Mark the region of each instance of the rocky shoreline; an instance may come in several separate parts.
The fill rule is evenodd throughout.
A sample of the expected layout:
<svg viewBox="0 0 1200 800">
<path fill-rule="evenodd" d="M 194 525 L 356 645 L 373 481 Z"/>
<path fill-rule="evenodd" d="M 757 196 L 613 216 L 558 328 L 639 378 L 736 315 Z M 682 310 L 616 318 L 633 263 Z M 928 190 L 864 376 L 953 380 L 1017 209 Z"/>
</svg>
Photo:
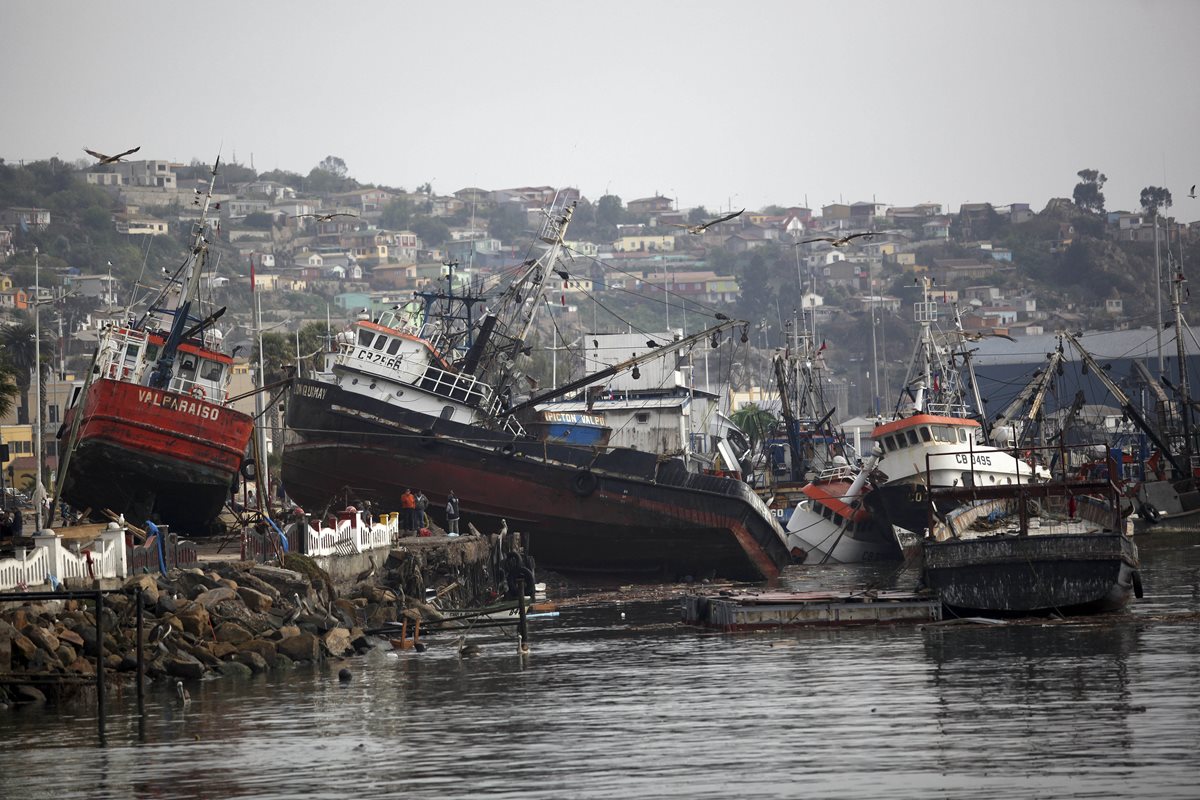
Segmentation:
<svg viewBox="0 0 1200 800">
<path fill-rule="evenodd" d="M 63 699 L 95 676 L 96 653 L 101 652 L 107 679 L 135 681 L 137 640 L 136 607 L 139 588 L 142 600 L 144 661 L 147 679 L 192 681 L 223 676 L 244 676 L 363 653 L 381 644 L 390 626 L 403 620 L 437 620 L 441 612 L 425 602 L 427 589 L 439 592 L 447 607 L 480 606 L 496 600 L 500 593 L 490 537 L 470 536 L 406 541 L 388 552 L 385 562 L 360 575 L 336 581 L 309 556 L 286 554 L 281 567 L 237 561 L 210 561 L 192 569 L 172 569 L 167 575 L 137 574 L 104 596 L 103 642 L 97 642 L 94 604 L 82 600 L 11 601 L 0 613 L 0 708 L 16 703 Z"/>
</svg>

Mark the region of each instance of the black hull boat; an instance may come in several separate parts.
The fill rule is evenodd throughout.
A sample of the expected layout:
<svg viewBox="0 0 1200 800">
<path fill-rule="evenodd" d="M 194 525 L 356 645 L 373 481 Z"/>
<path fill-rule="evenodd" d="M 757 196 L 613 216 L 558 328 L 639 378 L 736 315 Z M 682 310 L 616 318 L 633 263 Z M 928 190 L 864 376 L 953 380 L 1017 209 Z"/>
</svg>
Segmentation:
<svg viewBox="0 0 1200 800">
<path fill-rule="evenodd" d="M 961 616 L 1034 616 L 1056 614 L 1066 616 L 1112 612 L 1124 608 L 1140 588 L 1137 549 L 1131 538 L 1120 533 L 1009 536 L 924 543 L 924 583 L 939 595 L 948 612 Z"/>
<path fill-rule="evenodd" d="M 521 530 L 540 566 L 562 571 L 749 580 L 774 579 L 791 560 L 781 529 L 761 500 L 742 481 L 688 472 L 678 459 L 663 461 L 654 454 L 619 448 L 597 455 L 591 450 L 430 417 L 320 381 L 296 379 L 285 411 L 289 438 L 283 453 L 282 478 L 289 496 L 313 512 L 346 492 L 379 508 L 395 508 L 405 487 L 421 488 L 438 506 L 452 489 L 461 499 L 463 520 L 488 530 L 505 521 L 510 529 Z"/>
<path fill-rule="evenodd" d="M 1132 521 L 1122 515 L 1119 493 L 1110 481 L 1055 481 L 1018 487 L 999 486 L 962 489 L 933 489 L 929 503 L 936 508 L 938 500 L 967 501 L 948 513 L 935 512 L 935 523 L 923 543 L 923 580 L 927 588 L 937 593 L 949 614 L 964 616 L 1024 616 L 1097 614 L 1121 610 L 1134 596 L 1142 597 L 1137 549 L 1132 538 Z"/>
</svg>

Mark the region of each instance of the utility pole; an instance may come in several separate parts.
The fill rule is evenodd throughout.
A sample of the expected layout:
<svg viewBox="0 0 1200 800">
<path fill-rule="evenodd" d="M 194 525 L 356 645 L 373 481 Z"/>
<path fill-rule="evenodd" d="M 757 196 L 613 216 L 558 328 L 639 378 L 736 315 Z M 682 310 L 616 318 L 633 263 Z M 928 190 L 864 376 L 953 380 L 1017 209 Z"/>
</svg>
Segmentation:
<svg viewBox="0 0 1200 800">
<path fill-rule="evenodd" d="M 35 273 L 34 319 L 35 325 L 34 345 L 35 355 L 32 378 L 35 389 L 35 423 L 33 432 L 35 467 L 35 485 L 34 489 L 35 505 L 35 531 L 40 532 L 44 527 L 43 512 L 44 486 L 42 480 L 43 461 L 42 434 L 42 409 L 40 346 L 40 287 L 39 254 L 38 248 L 34 247 Z"/>
<path fill-rule="evenodd" d="M 1162 332 L 1163 326 L 1161 296 L 1161 271 L 1159 251 L 1158 224 L 1158 214 L 1156 208 L 1154 222 L 1154 244 L 1156 277 L 1155 294 L 1157 314 L 1156 335 L 1156 340 L 1158 360 L 1158 370 L 1160 376 L 1165 373 L 1165 365 L 1162 344 Z M 1180 334 L 1177 330 L 1176 335 Z"/>
</svg>

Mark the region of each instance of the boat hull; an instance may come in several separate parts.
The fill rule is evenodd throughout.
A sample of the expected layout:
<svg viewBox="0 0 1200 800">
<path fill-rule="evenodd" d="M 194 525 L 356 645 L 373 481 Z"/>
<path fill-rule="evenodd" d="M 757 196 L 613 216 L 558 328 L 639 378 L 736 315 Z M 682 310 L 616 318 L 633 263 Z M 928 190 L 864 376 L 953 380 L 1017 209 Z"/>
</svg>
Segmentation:
<svg viewBox="0 0 1200 800">
<path fill-rule="evenodd" d="M 490 531 L 504 520 L 510 530 L 520 530 L 539 566 L 562 571 L 700 578 L 714 576 L 745 580 L 773 579 L 790 560 L 782 530 L 750 489 L 736 480 L 687 473 L 674 462 L 661 462 L 652 454 L 618 450 L 597 456 L 591 449 L 520 438 L 504 433 L 427 417 L 323 383 L 298 380 L 287 405 L 288 437 L 282 459 L 282 480 L 287 493 L 304 507 L 320 508 L 348 494 L 351 500 L 368 500 L 378 509 L 397 508 L 404 488 L 421 489 L 431 499 L 434 516 L 440 518 L 441 504 L 452 489 L 461 499 L 463 531 L 469 522 Z"/>
<path fill-rule="evenodd" d="M 1111 612 L 1123 608 L 1140 588 L 1138 552 L 1131 538 L 1119 533 L 1097 532 L 1089 533 L 998 536 L 924 543 L 924 580 L 927 587 L 937 592 L 948 612 L 959 615 L 1031 616 L 1052 614 L 1073 615 Z"/>
<path fill-rule="evenodd" d="M 235 480 L 254 426 L 250 417 L 232 409 L 192 397 L 115 380 L 97 379 L 88 387 L 87 395 L 67 413 L 61 436 L 67 437 L 76 413 L 81 413 L 76 445 L 68 471 L 63 480 L 62 499 L 77 509 L 108 509 L 140 524 L 153 514 L 176 530 L 191 533 L 205 533 L 221 510 Z"/>
</svg>

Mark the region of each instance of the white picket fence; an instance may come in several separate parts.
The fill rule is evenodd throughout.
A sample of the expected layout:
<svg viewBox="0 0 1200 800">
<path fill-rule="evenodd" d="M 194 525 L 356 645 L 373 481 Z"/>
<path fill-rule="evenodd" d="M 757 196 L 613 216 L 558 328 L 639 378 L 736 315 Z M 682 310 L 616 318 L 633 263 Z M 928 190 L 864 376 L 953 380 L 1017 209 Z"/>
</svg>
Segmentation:
<svg viewBox="0 0 1200 800">
<path fill-rule="evenodd" d="M 351 555 L 391 546 L 399 533 L 399 513 L 382 514 L 378 522 L 368 525 L 361 511 L 346 510 L 336 513 L 332 520 L 312 520 L 304 528 L 306 540 L 304 552 L 311 556 Z M 332 521 L 335 525 L 326 524 Z"/>
<path fill-rule="evenodd" d="M 17 547 L 14 558 L 0 559 L 0 591 L 23 590 L 41 587 L 58 582 L 111 578 L 123 578 L 129 576 L 125 528 L 115 526 L 103 531 L 95 541 L 77 547 L 65 545 L 63 539 L 51 530 L 45 530 L 33 537 L 35 546 L 32 550 Z"/>
</svg>

